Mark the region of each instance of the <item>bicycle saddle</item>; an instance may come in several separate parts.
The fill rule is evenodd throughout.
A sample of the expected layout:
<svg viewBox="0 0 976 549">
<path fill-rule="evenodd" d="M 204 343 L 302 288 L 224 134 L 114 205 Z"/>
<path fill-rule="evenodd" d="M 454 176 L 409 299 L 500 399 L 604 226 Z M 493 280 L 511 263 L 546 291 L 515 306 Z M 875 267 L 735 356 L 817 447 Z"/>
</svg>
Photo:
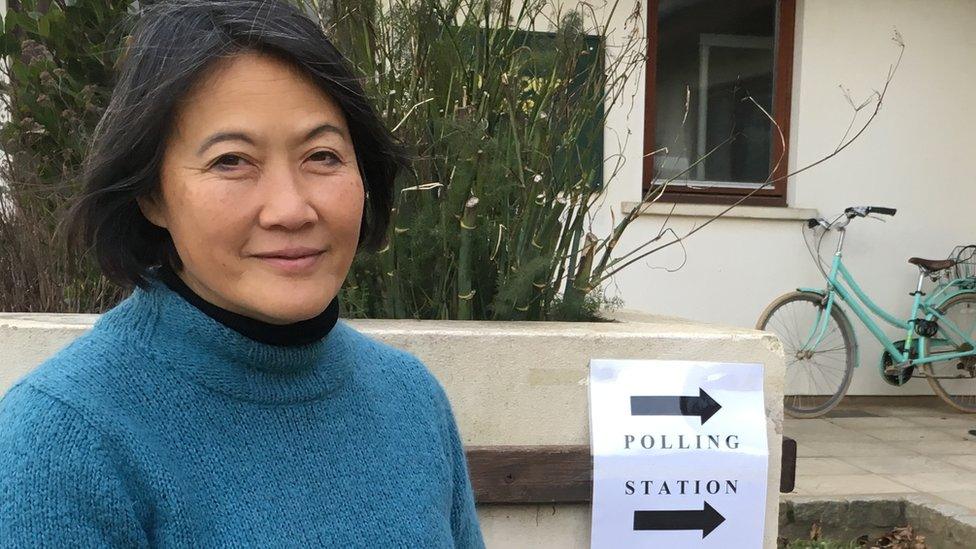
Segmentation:
<svg viewBox="0 0 976 549">
<path fill-rule="evenodd" d="M 950 268 L 956 265 L 957 261 L 950 259 L 943 259 L 935 260 L 913 257 L 908 260 L 909 263 L 918 266 L 930 272 L 938 271 Z"/>
</svg>

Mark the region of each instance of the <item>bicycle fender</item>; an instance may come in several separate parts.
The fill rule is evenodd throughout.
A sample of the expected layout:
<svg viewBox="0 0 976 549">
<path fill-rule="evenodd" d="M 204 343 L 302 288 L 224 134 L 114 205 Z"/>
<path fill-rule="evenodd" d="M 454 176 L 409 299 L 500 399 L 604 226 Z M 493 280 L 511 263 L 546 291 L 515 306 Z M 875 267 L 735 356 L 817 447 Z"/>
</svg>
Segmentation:
<svg viewBox="0 0 976 549">
<path fill-rule="evenodd" d="M 949 294 L 945 295 L 936 305 L 930 305 L 936 309 L 940 309 L 947 301 L 960 295 L 967 294 L 976 294 L 976 291 L 970 290 L 962 290 Z M 931 320 L 935 317 L 930 312 L 926 317 L 927 320 Z"/>
<path fill-rule="evenodd" d="M 855 360 L 854 367 L 856 368 L 860 366 L 860 358 L 859 354 L 860 350 L 858 344 L 856 332 L 854 328 L 856 326 L 851 322 L 847 313 L 835 300 L 832 307 L 837 309 L 847 322 L 851 329 L 852 345 L 853 345 Z M 803 293 L 810 293 L 818 295 L 821 299 L 825 297 L 826 293 L 826 290 L 818 288 L 797 288 L 796 291 Z"/>
</svg>

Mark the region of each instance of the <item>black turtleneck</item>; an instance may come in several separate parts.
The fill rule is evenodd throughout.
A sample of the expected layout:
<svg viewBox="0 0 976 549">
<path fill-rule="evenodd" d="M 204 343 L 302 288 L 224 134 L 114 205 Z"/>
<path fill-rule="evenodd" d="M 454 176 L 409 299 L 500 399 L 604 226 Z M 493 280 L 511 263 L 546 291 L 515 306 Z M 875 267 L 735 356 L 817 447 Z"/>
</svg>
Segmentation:
<svg viewBox="0 0 976 549">
<path fill-rule="evenodd" d="M 326 337 L 338 321 L 339 311 L 338 297 L 334 298 L 323 312 L 312 318 L 284 325 L 273 324 L 233 312 L 208 302 L 192 290 L 169 266 L 165 264 L 157 269 L 159 279 L 190 303 L 215 320 L 249 338 L 264 343 L 279 346 L 307 345 Z"/>
</svg>

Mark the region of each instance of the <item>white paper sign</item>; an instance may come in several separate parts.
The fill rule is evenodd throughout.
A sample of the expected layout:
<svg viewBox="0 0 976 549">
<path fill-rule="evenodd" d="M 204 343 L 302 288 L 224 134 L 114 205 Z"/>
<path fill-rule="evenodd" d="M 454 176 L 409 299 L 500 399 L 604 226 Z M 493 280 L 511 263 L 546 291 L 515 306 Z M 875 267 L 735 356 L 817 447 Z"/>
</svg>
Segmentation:
<svg viewBox="0 0 976 549">
<path fill-rule="evenodd" d="M 768 449 L 763 391 L 763 365 L 688 361 L 592 359 L 589 387 L 592 453 L 594 457 L 591 548 L 595 549 L 622 548 L 762 548 L 766 505 Z"/>
</svg>

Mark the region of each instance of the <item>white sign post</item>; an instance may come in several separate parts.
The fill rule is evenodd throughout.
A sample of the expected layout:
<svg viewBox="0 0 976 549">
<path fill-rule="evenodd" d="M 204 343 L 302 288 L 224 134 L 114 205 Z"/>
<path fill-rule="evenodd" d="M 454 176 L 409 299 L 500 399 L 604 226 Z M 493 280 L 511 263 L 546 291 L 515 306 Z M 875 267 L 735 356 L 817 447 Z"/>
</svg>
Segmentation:
<svg viewBox="0 0 976 549">
<path fill-rule="evenodd" d="M 763 365 L 688 361 L 592 359 L 590 365 L 589 387 L 592 453 L 594 457 L 591 548 L 595 549 L 618 548 L 762 548 L 766 507 L 768 448 L 763 391 Z"/>
</svg>

